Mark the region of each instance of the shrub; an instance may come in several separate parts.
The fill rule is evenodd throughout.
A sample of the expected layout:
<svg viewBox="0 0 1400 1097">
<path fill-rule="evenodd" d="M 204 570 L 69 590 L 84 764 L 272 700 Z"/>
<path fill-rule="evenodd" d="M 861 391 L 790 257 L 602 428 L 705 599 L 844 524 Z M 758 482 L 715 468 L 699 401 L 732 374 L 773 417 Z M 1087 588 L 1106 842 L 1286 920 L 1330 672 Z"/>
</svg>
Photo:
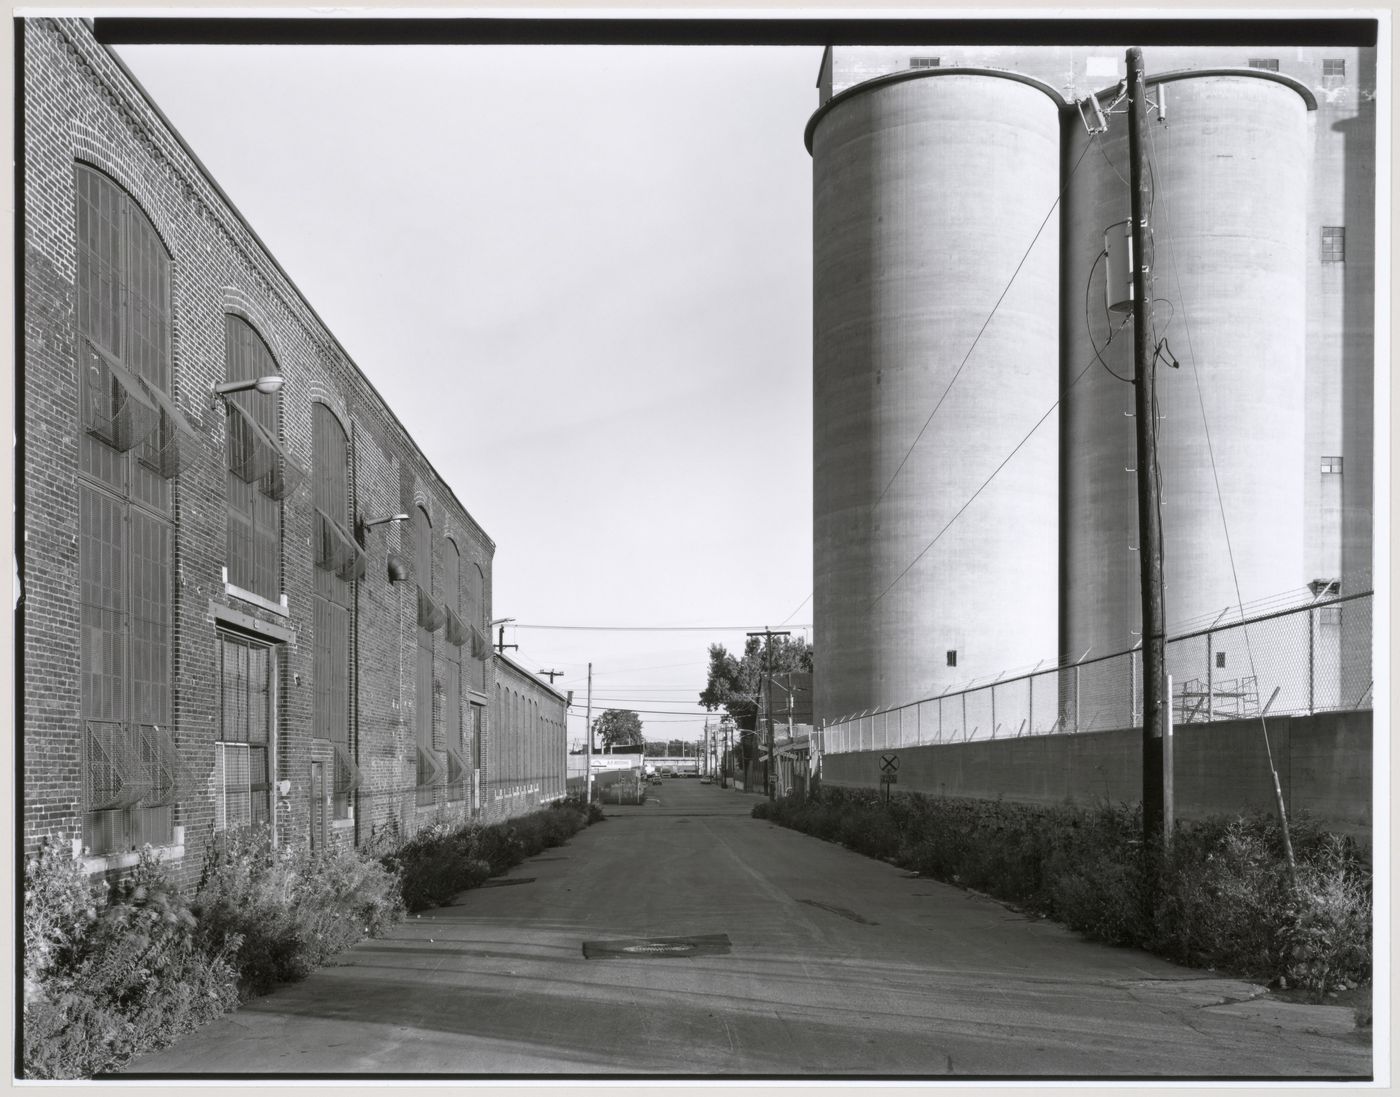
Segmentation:
<svg viewBox="0 0 1400 1097">
<path fill-rule="evenodd" d="M 1141 841 L 1141 811 L 1135 806 L 1047 807 L 902 794 L 885 803 L 874 791 L 827 788 L 805 800 L 759 801 L 751 815 L 839 842 L 868 855 L 886 858 L 929 877 L 983 891 L 1053 917 L 1097 940 L 1149 949 L 1186 963 L 1304 987 L 1319 999 L 1331 988 L 1370 980 L 1371 873 L 1355 844 L 1325 833 L 1305 820 L 1295 821 L 1292 834 L 1297 864 L 1297 887 L 1290 881 L 1280 828 L 1272 818 L 1260 815 L 1217 818 L 1177 825 L 1169 854 L 1148 859 Z"/>
<path fill-rule="evenodd" d="M 405 907 L 412 913 L 449 903 L 461 891 L 482 885 L 487 878 L 504 872 L 530 856 L 559 845 L 587 825 L 596 805 L 592 805 L 588 817 L 570 800 L 506 822 L 484 825 L 473 824 L 451 828 L 439 825 L 428 827 L 382 858 L 385 867 L 398 876 Z"/>
<path fill-rule="evenodd" d="M 197 945 L 195 918 L 179 892 L 167 883 L 148 845 L 142 853 L 136 870 L 112 891 L 103 884 L 90 888 L 72 859 L 49 848 L 27 864 L 25 897 L 26 985 L 24 1016 L 24 1073 L 28 1078 L 76 1078 L 111 1070 L 139 1052 L 162 1046 L 178 1035 L 205 1023 L 237 1005 L 236 977 L 227 947 L 208 953 Z"/>
<path fill-rule="evenodd" d="M 200 940 L 207 952 L 229 949 L 236 964 L 243 995 L 264 993 L 278 983 L 301 979 L 339 952 L 367 936 L 380 936 L 403 913 L 397 879 L 378 862 L 346 846 L 313 853 L 297 847 L 272 848 L 268 828 L 258 827 L 251 830 L 219 835 L 211 850 L 193 904 L 200 919 Z"/>
</svg>

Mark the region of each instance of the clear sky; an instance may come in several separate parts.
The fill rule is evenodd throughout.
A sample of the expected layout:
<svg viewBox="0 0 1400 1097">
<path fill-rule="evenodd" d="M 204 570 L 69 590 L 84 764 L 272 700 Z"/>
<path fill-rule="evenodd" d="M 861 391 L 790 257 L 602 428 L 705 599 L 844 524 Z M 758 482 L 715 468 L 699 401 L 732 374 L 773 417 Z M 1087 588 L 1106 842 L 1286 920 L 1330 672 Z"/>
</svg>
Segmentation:
<svg viewBox="0 0 1400 1097">
<path fill-rule="evenodd" d="M 495 543 L 493 616 L 516 618 L 505 637 L 526 667 L 564 670 L 556 686 L 577 691 L 569 739 L 582 740 L 586 663 L 594 663 L 594 706 L 641 709 L 647 738 L 699 737 L 706 715 L 693 702 L 704 685 L 707 644 L 742 648 L 745 628 L 810 623 L 811 562 L 811 175 L 802 129 L 816 106 L 820 49 L 801 47 L 556 47 L 121 46 L 119 53 Z M 525 626 L 735 626 L 726 631 L 576 631 Z"/>
</svg>

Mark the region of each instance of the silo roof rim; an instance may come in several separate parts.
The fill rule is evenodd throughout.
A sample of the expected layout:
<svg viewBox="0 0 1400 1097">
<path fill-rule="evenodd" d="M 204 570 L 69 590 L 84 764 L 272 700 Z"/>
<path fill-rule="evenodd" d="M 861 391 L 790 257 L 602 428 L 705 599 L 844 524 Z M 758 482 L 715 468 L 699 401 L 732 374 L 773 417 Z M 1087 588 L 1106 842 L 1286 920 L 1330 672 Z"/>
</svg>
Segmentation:
<svg viewBox="0 0 1400 1097">
<path fill-rule="evenodd" d="M 861 82 L 834 95 L 814 112 L 804 131 L 804 143 L 810 155 L 815 126 L 834 107 L 861 93 L 908 80 L 953 75 L 974 75 L 1006 79 L 1025 84 L 1044 92 L 1061 111 L 1070 105 L 1061 93 L 1051 85 L 1039 79 L 1013 70 L 971 66 L 949 66 L 940 68 L 907 70 L 884 74 Z"/>
<path fill-rule="evenodd" d="M 971 66 L 949 66 L 932 69 L 906 70 L 881 75 L 861 82 L 834 95 L 815 111 L 804 130 L 804 143 L 810 155 L 815 126 L 833 107 L 863 92 L 906 80 L 930 78 L 946 75 L 977 75 L 1010 79 L 1039 89 L 1049 96 L 1062 111 L 1074 105 L 1054 87 L 1036 78 L 1011 70 Z M 1316 110 L 1318 105 L 1314 93 L 1302 82 L 1288 75 L 1267 70 L 1244 67 L 1213 67 L 1200 69 L 1184 69 L 1152 74 L 1145 78 L 1148 85 L 1159 84 L 1201 78 L 1228 76 L 1268 80 L 1291 88 L 1302 97 L 1308 110 Z M 1123 84 L 1119 81 L 1095 93 L 1103 99 L 1113 95 Z"/>
<path fill-rule="evenodd" d="M 1269 70 L 1246 67 L 1212 67 L 1199 69 L 1181 69 L 1148 75 L 1145 82 L 1150 85 L 1200 78 L 1227 76 L 1262 79 L 1282 84 L 1294 90 L 1303 98 L 1308 110 L 1316 110 L 1318 105 L 1315 95 L 1305 84 L 1293 77 Z M 1095 93 L 1101 98 L 1113 95 L 1123 85 L 1121 81 Z"/>
</svg>

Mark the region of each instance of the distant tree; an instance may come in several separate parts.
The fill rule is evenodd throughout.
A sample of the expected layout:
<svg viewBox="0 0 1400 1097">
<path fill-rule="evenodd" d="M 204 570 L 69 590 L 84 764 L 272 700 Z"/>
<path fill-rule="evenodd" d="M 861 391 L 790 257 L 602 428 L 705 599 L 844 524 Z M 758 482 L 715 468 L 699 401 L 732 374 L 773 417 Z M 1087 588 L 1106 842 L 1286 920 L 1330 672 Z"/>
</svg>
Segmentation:
<svg viewBox="0 0 1400 1097">
<path fill-rule="evenodd" d="M 607 709 L 594 722 L 594 728 L 603 749 L 643 745 L 642 723 L 636 712 L 629 710 Z"/>
<path fill-rule="evenodd" d="M 736 657 L 720 644 L 710 644 L 707 686 L 699 695 L 699 704 L 711 712 L 722 708 L 733 718 L 740 732 L 737 751 L 744 765 L 756 755 L 754 739 L 760 683 L 765 669 L 764 641 L 759 637 L 748 637 L 741 657 Z M 788 671 L 812 671 L 813 645 L 799 637 L 776 637 L 772 638 L 767 669 L 774 673 Z"/>
</svg>

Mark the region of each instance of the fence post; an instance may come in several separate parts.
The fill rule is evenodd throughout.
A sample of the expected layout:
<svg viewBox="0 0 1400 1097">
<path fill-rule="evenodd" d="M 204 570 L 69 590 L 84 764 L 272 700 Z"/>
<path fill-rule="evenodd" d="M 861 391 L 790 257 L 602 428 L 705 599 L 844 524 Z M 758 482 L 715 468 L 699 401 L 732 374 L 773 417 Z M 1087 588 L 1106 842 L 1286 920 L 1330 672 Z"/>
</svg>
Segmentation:
<svg viewBox="0 0 1400 1097">
<path fill-rule="evenodd" d="M 1206 641 L 1206 723 L 1213 722 L 1214 695 L 1213 682 L 1213 668 L 1214 664 L 1213 653 L 1213 630 L 1206 633 Z"/>
<path fill-rule="evenodd" d="M 1308 711 L 1310 715 L 1314 714 L 1315 708 L 1315 612 L 1311 607 L 1308 611 Z"/>
</svg>

